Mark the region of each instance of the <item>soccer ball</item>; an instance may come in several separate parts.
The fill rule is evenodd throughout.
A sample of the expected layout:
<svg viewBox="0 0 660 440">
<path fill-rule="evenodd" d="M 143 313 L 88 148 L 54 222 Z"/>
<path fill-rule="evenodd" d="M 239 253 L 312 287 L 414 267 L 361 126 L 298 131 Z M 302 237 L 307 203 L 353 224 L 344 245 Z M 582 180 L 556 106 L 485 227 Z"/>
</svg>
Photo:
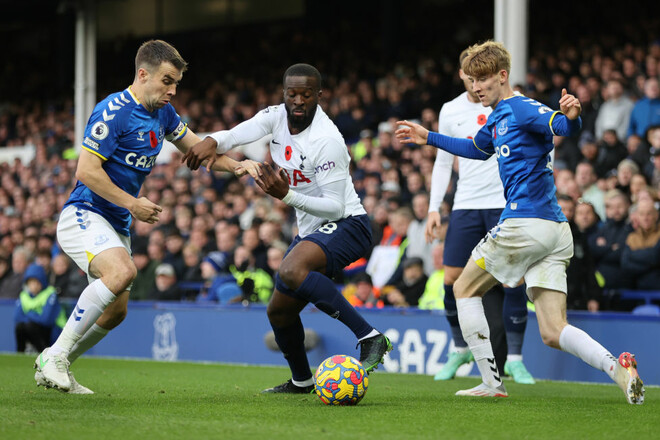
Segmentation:
<svg viewBox="0 0 660 440">
<path fill-rule="evenodd" d="M 315 374 L 315 390 L 321 401 L 328 405 L 356 405 L 364 396 L 367 390 L 368 384 L 368 377 L 366 372 L 361 363 L 356 359 L 347 355 L 333 355 L 322 362 L 319 366 Z"/>
</svg>

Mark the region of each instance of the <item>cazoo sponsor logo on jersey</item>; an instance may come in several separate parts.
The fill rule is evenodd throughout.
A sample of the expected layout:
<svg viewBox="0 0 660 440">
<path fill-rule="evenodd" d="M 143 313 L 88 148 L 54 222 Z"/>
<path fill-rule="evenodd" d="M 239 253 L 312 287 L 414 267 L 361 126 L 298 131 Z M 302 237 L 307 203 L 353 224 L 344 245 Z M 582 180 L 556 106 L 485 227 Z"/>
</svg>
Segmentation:
<svg viewBox="0 0 660 440">
<path fill-rule="evenodd" d="M 125 155 L 125 162 L 129 165 L 139 168 L 142 168 L 147 170 L 152 168 L 156 161 L 157 155 L 150 156 L 140 155 L 132 152 Z"/>
<path fill-rule="evenodd" d="M 495 149 L 497 157 L 508 157 L 510 154 L 510 149 L 508 145 L 504 144 L 501 146 L 496 146 Z"/>
</svg>

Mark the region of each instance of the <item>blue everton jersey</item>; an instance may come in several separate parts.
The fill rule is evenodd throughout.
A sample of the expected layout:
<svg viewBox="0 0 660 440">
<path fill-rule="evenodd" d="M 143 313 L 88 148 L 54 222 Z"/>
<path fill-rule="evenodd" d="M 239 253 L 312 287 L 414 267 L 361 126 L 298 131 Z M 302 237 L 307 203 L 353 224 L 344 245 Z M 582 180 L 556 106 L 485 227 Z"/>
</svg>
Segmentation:
<svg viewBox="0 0 660 440">
<path fill-rule="evenodd" d="M 104 161 L 103 168 L 113 183 L 130 195 L 137 197 L 144 180 L 151 170 L 161 149 L 164 138 L 175 140 L 184 136 L 187 129 L 170 103 L 150 113 L 133 94 L 129 87 L 124 91 L 112 94 L 96 105 L 86 126 L 82 148 L 98 156 Z M 128 210 L 111 203 L 94 193 L 82 183 L 78 181 L 65 206 L 74 205 L 97 213 L 105 218 L 119 233 L 128 236 L 131 222 L 131 216 Z"/>
<path fill-rule="evenodd" d="M 556 133 L 553 124 L 564 127 L 566 123 L 558 124 L 556 118 L 567 119 L 564 115 L 532 99 L 517 94 L 499 102 L 494 110 L 489 116 L 486 124 L 475 137 L 474 142 L 478 148 L 490 154 L 495 153 L 497 157 L 500 175 L 505 191 L 506 205 L 500 220 L 508 218 L 538 218 L 560 222 L 567 221 L 556 199 L 552 162 L 550 154 L 553 148 L 553 135 L 574 134 L 569 132 Z"/>
</svg>

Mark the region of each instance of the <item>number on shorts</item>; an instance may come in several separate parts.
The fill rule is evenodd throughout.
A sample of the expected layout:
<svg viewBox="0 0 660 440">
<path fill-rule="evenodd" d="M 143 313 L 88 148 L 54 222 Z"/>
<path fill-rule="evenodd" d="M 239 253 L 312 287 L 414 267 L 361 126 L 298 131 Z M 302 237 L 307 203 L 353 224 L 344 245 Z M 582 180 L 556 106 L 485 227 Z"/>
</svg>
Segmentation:
<svg viewBox="0 0 660 440">
<path fill-rule="evenodd" d="M 333 222 L 330 222 L 323 225 L 316 230 L 320 232 L 327 234 L 332 234 L 337 228 L 337 224 Z"/>
</svg>

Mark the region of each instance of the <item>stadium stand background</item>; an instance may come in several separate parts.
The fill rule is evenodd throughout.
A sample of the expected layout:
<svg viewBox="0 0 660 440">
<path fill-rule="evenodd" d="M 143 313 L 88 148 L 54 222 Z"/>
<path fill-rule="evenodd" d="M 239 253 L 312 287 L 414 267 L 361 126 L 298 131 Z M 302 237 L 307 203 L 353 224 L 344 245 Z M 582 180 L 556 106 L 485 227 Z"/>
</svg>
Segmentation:
<svg viewBox="0 0 660 440">
<path fill-rule="evenodd" d="M 260 2 L 192 1 L 181 7 L 181 2 L 167 1 L 140 2 L 143 12 L 125 1 L 98 1 L 97 97 L 125 87 L 132 77 L 135 48 L 147 38 L 162 37 L 173 43 L 191 64 L 173 104 L 196 132 L 208 132 L 232 126 L 267 105 L 280 102 L 281 73 L 288 65 L 303 60 L 318 66 L 325 79 L 323 104 L 337 122 L 349 144 L 357 142 L 365 128 L 377 135 L 380 123 L 389 117 L 420 118 L 425 108 L 437 112 L 441 104 L 461 92 L 462 84 L 455 79 L 455 61 L 460 50 L 469 44 L 493 36 L 492 1 L 333 1 L 332 6 L 316 1 Z M 36 145 L 39 160 L 31 166 L 33 175 L 41 171 L 53 173 L 50 183 L 21 181 L 27 206 L 32 206 L 45 197 L 56 214 L 74 165 L 57 158 L 74 144 L 72 123 L 73 45 L 76 2 L 2 2 L 5 12 L 0 20 L 0 38 L 9 43 L 0 86 L 0 146 Z M 553 106 L 552 72 L 578 70 L 579 62 L 599 56 L 612 58 L 617 70 L 624 57 L 642 57 L 644 63 L 658 37 L 658 19 L 645 13 L 653 3 L 640 2 L 622 11 L 615 2 L 601 2 L 597 6 L 560 0 L 550 5 L 540 2 L 529 3 L 529 80 L 523 87 L 525 93 Z M 8 207 L 2 219 L 4 232 L 19 226 L 19 222 L 9 220 L 7 214 L 22 210 L 21 205 Z M 411 157 L 412 168 L 427 169 L 432 153 Z M 185 185 L 190 193 L 210 182 L 207 177 L 194 177 Z M 377 100 L 370 108 L 364 103 L 364 85 Z M 213 186 L 224 190 L 232 180 L 222 177 L 214 179 Z M 171 164 L 153 175 L 177 176 Z M 55 189 L 36 197 L 40 185 L 53 185 Z M 356 121 L 352 113 L 356 108 L 365 112 L 366 119 Z M 162 191 L 158 176 L 153 185 L 147 184 L 146 190 Z M 639 95 L 639 86 L 631 80 L 629 93 Z M 3 173 L 21 174 L 4 164 Z M 197 19 L 204 10 L 210 11 L 201 22 Z M 6 245 L 10 233 L 1 232 Z M 283 211 L 284 220 L 290 220 L 290 212 Z M 235 194 L 224 204 L 233 205 Z M 51 222 L 39 231 L 46 234 Z M 24 236 L 29 225 L 22 223 Z M 231 220 L 231 213 L 219 216 Z M 384 94 L 379 102 L 379 86 Z M 406 180 L 399 174 L 402 188 Z M 260 198 L 253 194 L 250 203 Z"/>
</svg>

